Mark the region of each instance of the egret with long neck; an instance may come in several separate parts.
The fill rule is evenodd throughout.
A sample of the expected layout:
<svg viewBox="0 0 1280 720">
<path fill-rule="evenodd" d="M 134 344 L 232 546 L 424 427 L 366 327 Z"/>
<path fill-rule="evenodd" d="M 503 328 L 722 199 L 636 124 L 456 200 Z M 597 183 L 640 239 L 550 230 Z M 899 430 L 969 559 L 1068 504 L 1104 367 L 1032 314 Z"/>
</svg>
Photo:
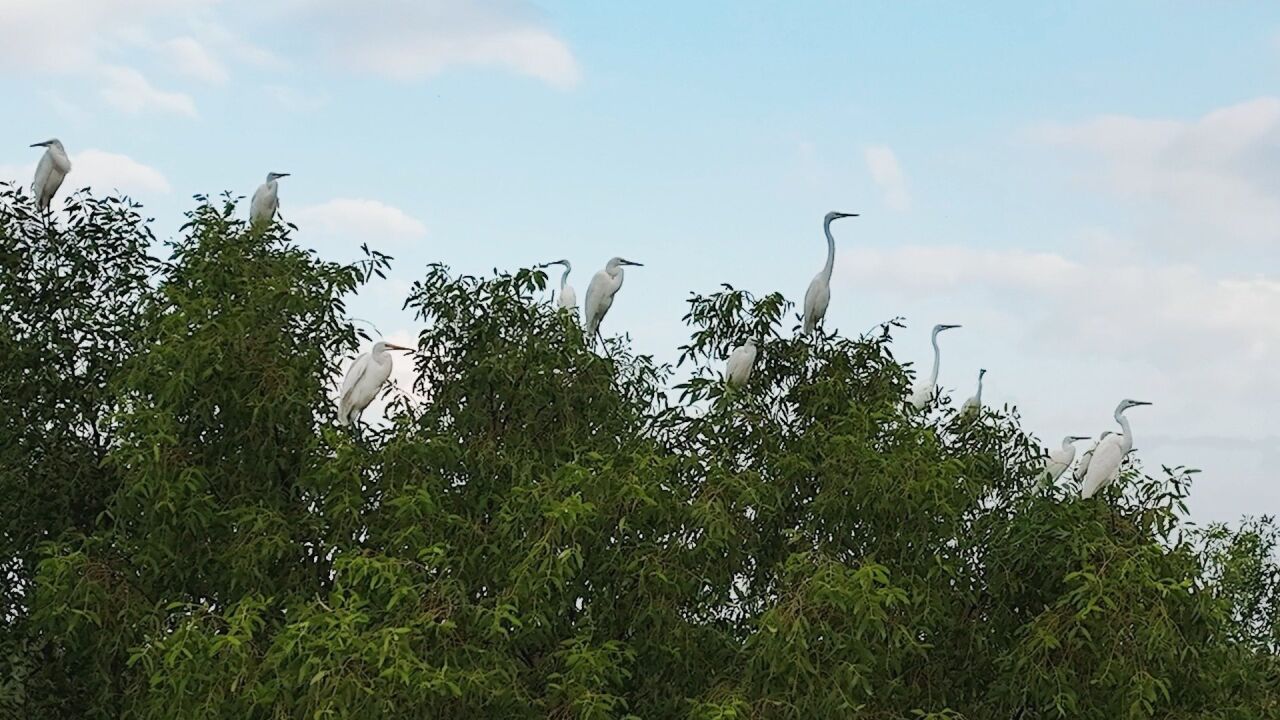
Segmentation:
<svg viewBox="0 0 1280 720">
<path fill-rule="evenodd" d="M 805 294 L 803 313 L 803 332 L 810 335 L 815 331 L 818 324 L 824 317 L 830 303 L 830 284 L 834 267 L 835 245 L 830 226 L 834 220 L 846 217 L 857 217 L 856 213 L 833 212 L 828 213 L 824 219 L 824 231 L 828 249 L 826 261 L 822 269 L 812 280 Z"/>
<path fill-rule="evenodd" d="M 71 163 L 63 145 L 57 138 L 33 144 L 30 147 L 42 147 L 46 148 L 37 166 L 32 186 L 32 190 L 38 208 L 43 211 L 48 211 L 53 198 L 71 169 Z"/>
<path fill-rule="evenodd" d="M 982 407 L 983 379 L 987 370 L 985 369 L 979 369 L 978 382 L 976 394 L 965 401 L 961 409 L 961 415 L 969 415 L 974 414 L 980 411 Z"/>
<path fill-rule="evenodd" d="M 1049 452 L 1042 478 L 1046 484 L 1051 484 L 1057 481 L 1074 460 L 1076 452 L 1074 442 L 1088 439 L 1088 436 L 1065 436 L 1060 448 Z"/>
<path fill-rule="evenodd" d="M 958 325 L 938 324 L 933 327 L 931 335 L 931 342 L 934 355 L 932 369 L 928 381 L 919 383 L 910 397 L 910 404 L 918 410 L 925 408 L 935 395 L 940 366 L 940 353 L 938 341 L 938 334 L 945 330 L 962 327 Z"/>
<path fill-rule="evenodd" d="M 287 177 L 289 173 L 269 172 L 265 182 L 255 191 L 250 204 L 250 225 L 257 225 L 270 224 L 279 208 L 278 189 L 278 179 Z"/>
<path fill-rule="evenodd" d="M 1103 439 L 1095 449 L 1082 485 L 1082 497 L 1086 499 L 1093 497 L 1099 491 L 1116 480 L 1125 457 L 1133 448 L 1133 437 L 1130 424 L 1124 413 L 1128 408 L 1152 404 L 1148 402 L 1127 399 L 1121 401 L 1114 412 L 1114 417 L 1121 429 L 1120 433 L 1113 434 Z"/>
<path fill-rule="evenodd" d="M 585 297 L 585 330 L 588 338 L 598 336 L 600 323 L 612 305 L 614 297 L 623 284 L 624 276 L 624 266 L 641 266 L 641 263 L 635 262 L 619 257 L 614 257 L 606 264 L 605 268 L 595 274 L 590 281 Z"/>
<path fill-rule="evenodd" d="M 559 293 L 557 299 L 557 306 L 562 309 L 576 309 L 577 305 L 576 293 L 573 287 L 566 283 L 572 268 L 570 262 L 566 259 L 555 260 L 544 264 L 544 267 L 555 265 L 561 265 L 564 269 L 560 280 Z"/>
<path fill-rule="evenodd" d="M 411 348 L 383 341 L 374 342 L 370 351 L 357 358 L 347 372 L 340 390 L 338 416 L 340 424 L 356 425 L 362 413 L 375 398 L 383 385 L 387 381 L 392 369 L 392 359 L 388 350 L 398 350 L 412 352 Z"/>
</svg>

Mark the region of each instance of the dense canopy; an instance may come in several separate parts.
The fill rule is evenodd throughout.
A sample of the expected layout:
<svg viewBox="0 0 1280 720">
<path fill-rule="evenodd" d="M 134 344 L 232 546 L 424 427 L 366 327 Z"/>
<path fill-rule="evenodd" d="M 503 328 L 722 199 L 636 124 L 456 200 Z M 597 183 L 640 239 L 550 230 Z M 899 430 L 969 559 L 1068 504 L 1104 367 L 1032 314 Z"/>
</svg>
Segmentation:
<svg viewBox="0 0 1280 720">
<path fill-rule="evenodd" d="M 1043 449 L 1008 408 L 961 418 L 947 404 L 923 414 L 907 402 L 914 376 L 891 356 L 892 321 L 862 339 L 795 333 L 793 308 L 778 294 L 756 296 L 727 286 L 689 299 L 690 337 L 677 368 L 662 367 L 618 338 L 593 351 L 575 319 L 546 302 L 547 276 L 539 268 L 479 279 L 428 266 L 406 300 L 422 322 L 412 386 L 393 390 L 385 424 L 340 428 L 333 399 L 340 367 L 365 341 L 342 303 L 391 261 L 372 249 L 345 265 L 300 248 L 285 225 L 249 229 L 229 201 L 202 201 L 177 239 L 159 249 L 136 205 L 77 194 L 50 224 L 22 192 L 0 187 L 0 597 L 0 716 L 28 718 L 828 718 L 1260 718 L 1280 715 L 1280 574 L 1269 520 L 1203 529 L 1189 523 L 1183 504 L 1192 473 L 1179 467 L 1146 476 L 1136 464 L 1094 500 L 1079 500 L 1078 485 L 1042 483 Z M 726 354 L 753 337 L 760 353 L 746 385 L 729 388 L 719 376 Z"/>
</svg>

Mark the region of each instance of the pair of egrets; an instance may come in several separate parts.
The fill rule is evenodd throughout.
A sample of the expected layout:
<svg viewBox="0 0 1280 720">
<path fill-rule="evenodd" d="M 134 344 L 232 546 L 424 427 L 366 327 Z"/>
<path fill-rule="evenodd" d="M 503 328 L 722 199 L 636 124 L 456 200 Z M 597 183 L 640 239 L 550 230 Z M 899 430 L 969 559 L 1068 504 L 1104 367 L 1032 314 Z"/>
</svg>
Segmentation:
<svg viewBox="0 0 1280 720">
<path fill-rule="evenodd" d="M 937 382 L 940 366 L 940 352 L 937 335 L 946 330 L 963 327 L 957 324 L 939 324 L 934 326 L 931 332 L 931 342 L 934 354 L 931 372 L 927 380 L 922 379 L 915 387 L 907 402 L 917 410 L 923 410 L 937 396 Z M 961 408 L 960 414 L 965 417 L 976 413 L 981 409 L 984 380 L 987 369 L 979 369 L 976 393 L 965 401 Z"/>
<path fill-rule="evenodd" d="M 831 281 L 833 273 L 835 256 L 835 242 L 831 230 L 831 223 L 838 219 L 858 216 L 858 214 L 833 211 L 824 216 L 823 229 L 827 244 L 827 253 L 826 260 L 822 268 L 811 281 L 805 294 L 802 316 L 803 333 L 807 335 L 814 333 L 829 308 L 831 296 Z M 758 355 L 758 348 L 754 339 L 748 339 L 743 345 L 736 348 L 731 352 L 726 362 L 725 381 L 732 386 L 742 386 L 748 381 Z"/>
<path fill-rule="evenodd" d="M 1089 450 L 1082 455 L 1074 473 L 1074 478 L 1081 483 L 1081 494 L 1084 499 L 1091 498 L 1118 478 L 1123 460 L 1133 448 L 1133 436 L 1130 424 L 1124 413 L 1130 408 L 1152 404 L 1144 401 L 1127 399 L 1120 401 L 1113 416 L 1121 428 L 1121 432 L 1105 431 Z M 1089 439 L 1089 436 L 1064 436 L 1061 447 L 1049 452 L 1042 476 L 1045 482 L 1050 484 L 1056 482 L 1073 463 L 1076 453 L 1075 442 Z"/>
<path fill-rule="evenodd" d="M 620 257 L 613 257 L 606 264 L 604 268 L 593 275 L 588 287 L 584 303 L 585 323 L 585 332 L 588 338 L 594 338 L 599 335 L 599 325 L 613 304 L 614 298 L 623 285 L 625 274 L 624 268 L 628 266 L 642 267 L 642 264 Z M 560 287 L 556 302 L 559 309 L 576 312 L 577 307 L 577 297 L 574 288 L 568 284 L 568 278 L 573 266 L 568 259 L 561 259 L 541 264 L 543 268 L 553 265 L 559 265 L 564 268 L 560 281 Z"/>
</svg>

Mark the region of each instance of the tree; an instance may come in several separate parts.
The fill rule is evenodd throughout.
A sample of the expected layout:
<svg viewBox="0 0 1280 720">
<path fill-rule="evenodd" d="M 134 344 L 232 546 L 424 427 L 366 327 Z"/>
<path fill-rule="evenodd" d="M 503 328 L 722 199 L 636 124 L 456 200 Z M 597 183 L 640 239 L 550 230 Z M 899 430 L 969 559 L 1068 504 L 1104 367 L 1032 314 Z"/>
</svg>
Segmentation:
<svg viewBox="0 0 1280 720">
<path fill-rule="evenodd" d="M 28 402 L 9 407 L 0 432 L 0 554 L 8 579 L 0 628 L 0 706 L 28 718 L 556 717 L 595 718 L 1262 718 L 1280 713 L 1275 530 L 1269 520 L 1197 531 L 1182 507 L 1192 471 L 1176 468 L 1148 478 L 1135 463 L 1103 499 L 1081 502 L 1074 487 L 1043 487 L 1036 472 L 1041 450 L 1010 410 L 962 420 L 948 406 L 924 416 L 903 405 L 911 377 L 891 354 L 892 321 L 865 338 L 797 338 L 782 326 L 791 306 L 778 294 L 757 297 L 730 287 L 689 298 L 690 341 L 672 369 L 616 340 L 593 352 L 575 320 L 540 301 L 547 277 L 536 269 L 476 279 L 429 266 L 405 300 L 422 322 L 412 392 L 394 392 L 386 422 L 354 431 L 337 426 L 331 397 L 339 362 L 361 343 L 342 301 L 391 260 L 370 250 L 354 264 L 329 263 L 291 243 L 289 227 L 247 228 L 228 201 L 201 203 L 163 261 L 149 259 L 150 231 L 128 202 L 77 197 L 82 212 L 49 226 L 34 216 L 25 196 L 0 195 L 0 309 L 19 319 L 4 329 L 2 390 Z M 726 388 L 717 375 L 724 354 L 747 337 L 763 339 L 756 369 L 745 388 Z M 54 337 L 99 338 L 65 352 L 57 372 L 43 364 Z"/>
</svg>

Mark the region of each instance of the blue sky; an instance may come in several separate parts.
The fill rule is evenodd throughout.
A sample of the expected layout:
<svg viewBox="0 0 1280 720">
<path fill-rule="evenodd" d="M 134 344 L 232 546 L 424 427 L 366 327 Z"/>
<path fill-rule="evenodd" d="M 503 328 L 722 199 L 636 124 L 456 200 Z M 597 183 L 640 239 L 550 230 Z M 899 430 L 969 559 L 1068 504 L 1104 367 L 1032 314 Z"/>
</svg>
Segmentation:
<svg viewBox="0 0 1280 720">
<path fill-rule="evenodd" d="M 281 182 L 282 213 L 301 227 L 298 239 L 334 259 L 354 258 L 361 241 L 396 256 L 395 273 L 352 304 L 352 312 L 401 337 L 414 332 L 411 318 L 394 310 L 420 267 L 435 260 L 474 273 L 568 256 L 578 292 L 609 256 L 639 259 L 605 324 L 606 332 L 630 332 L 639 350 L 673 359 L 687 293 L 727 282 L 761 293 L 778 289 L 796 301 L 824 259 L 820 216 L 835 208 L 864 214 L 837 225 L 838 258 L 829 323 L 853 334 L 900 314 L 910 323 L 895 343 L 899 358 L 928 363 L 927 329 L 937 321 L 966 325 L 943 338 L 942 384 L 961 400 L 972 392 L 977 367 L 987 367 L 987 401 L 1016 404 L 1042 439 L 1100 432 L 1122 396 L 1156 402 L 1131 414 L 1138 450 L 1149 461 L 1204 468 L 1191 502 L 1199 521 L 1280 512 L 1280 488 L 1271 473 L 1280 457 L 1280 75 L 1280 6 L 1273 3 L 1126 2 L 936 4 L 792 2 L 617 3 L 429 0 L 261 0 L 0 0 L 0 91 L 9 101 L 0 123 L 0 176 L 28 181 L 39 152 L 25 146 L 55 135 L 64 141 L 75 163 L 68 185 L 121 189 L 145 203 L 162 238 L 174 234 L 194 193 L 251 193 L 269 169 L 295 173 Z"/>
</svg>

